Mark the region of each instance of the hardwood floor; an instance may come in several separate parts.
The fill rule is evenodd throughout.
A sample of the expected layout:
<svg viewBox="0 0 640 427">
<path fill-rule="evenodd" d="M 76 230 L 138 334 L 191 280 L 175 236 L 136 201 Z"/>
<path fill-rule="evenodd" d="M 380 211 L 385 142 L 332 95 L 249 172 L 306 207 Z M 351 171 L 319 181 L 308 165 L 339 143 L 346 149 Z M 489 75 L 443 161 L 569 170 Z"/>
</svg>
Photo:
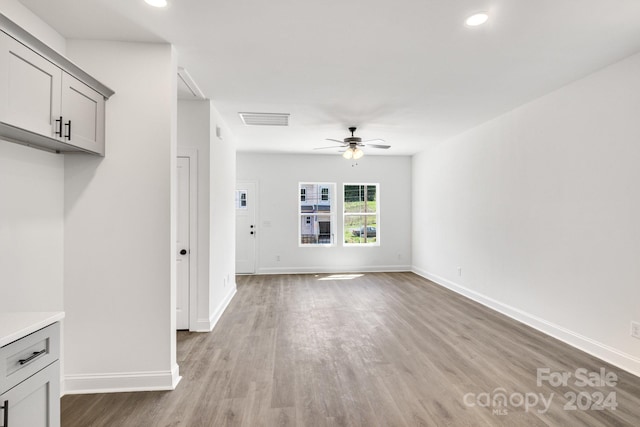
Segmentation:
<svg viewBox="0 0 640 427">
<path fill-rule="evenodd" d="M 238 293 L 211 334 L 178 332 L 178 361 L 183 378 L 176 391 L 66 396 L 62 399 L 62 427 L 113 426 L 415 426 L 640 426 L 640 379 L 410 273 L 376 273 L 345 280 L 328 280 L 327 275 L 238 276 Z M 618 376 L 616 385 L 580 386 L 580 367 L 591 373 L 603 369 Z M 545 381 L 537 385 L 537 368 L 549 368 L 551 373 L 572 373 L 566 385 Z M 579 409 L 599 399 L 600 394 L 611 399 L 600 403 L 617 403 L 616 410 Z M 502 407 L 494 398 L 502 389 L 509 401 Z M 578 397 L 573 411 L 565 408 L 573 393 Z M 547 411 L 542 399 L 551 402 Z"/>
</svg>

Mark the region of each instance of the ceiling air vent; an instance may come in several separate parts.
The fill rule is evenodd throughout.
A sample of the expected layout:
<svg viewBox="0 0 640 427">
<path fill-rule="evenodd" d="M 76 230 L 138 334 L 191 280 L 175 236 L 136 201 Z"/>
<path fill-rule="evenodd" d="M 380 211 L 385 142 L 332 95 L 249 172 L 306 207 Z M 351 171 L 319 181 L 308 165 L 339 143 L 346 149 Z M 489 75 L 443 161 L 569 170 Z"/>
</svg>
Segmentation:
<svg viewBox="0 0 640 427">
<path fill-rule="evenodd" d="M 256 113 L 240 112 L 239 115 L 245 125 L 250 126 L 289 126 L 289 118 L 290 114 L 286 113 Z"/>
</svg>

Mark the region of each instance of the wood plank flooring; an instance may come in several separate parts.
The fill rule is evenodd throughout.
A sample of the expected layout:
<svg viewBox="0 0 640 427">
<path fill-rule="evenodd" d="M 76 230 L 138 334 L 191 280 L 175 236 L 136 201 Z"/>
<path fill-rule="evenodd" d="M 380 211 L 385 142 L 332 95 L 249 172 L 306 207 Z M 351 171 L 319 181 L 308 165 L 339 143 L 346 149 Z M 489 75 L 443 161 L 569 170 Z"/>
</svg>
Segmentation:
<svg viewBox="0 0 640 427">
<path fill-rule="evenodd" d="M 178 361 L 183 378 L 176 391 L 65 396 L 62 400 L 62 427 L 115 426 L 251 426 L 640 426 L 640 379 L 410 273 L 374 273 L 340 281 L 323 275 L 238 276 L 238 293 L 211 334 L 178 332 Z M 574 374 L 578 368 L 597 373 L 602 368 L 618 376 L 616 386 L 580 386 Z M 549 368 L 551 372 L 573 374 L 566 384 L 537 383 L 537 368 Z M 588 405 L 600 398 L 614 395 L 617 408 L 599 410 Z M 502 391 L 509 400 L 503 405 L 493 398 Z M 572 392 L 576 395 L 575 410 L 566 407 Z M 547 411 L 541 400 L 552 400 Z M 528 399 L 530 408 L 521 404 Z"/>
</svg>

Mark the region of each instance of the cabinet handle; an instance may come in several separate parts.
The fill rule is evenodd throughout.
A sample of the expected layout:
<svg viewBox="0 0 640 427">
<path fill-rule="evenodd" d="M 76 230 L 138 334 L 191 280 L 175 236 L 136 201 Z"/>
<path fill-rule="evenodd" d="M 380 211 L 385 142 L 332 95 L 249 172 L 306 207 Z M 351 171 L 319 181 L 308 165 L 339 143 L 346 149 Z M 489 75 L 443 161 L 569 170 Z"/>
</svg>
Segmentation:
<svg viewBox="0 0 640 427">
<path fill-rule="evenodd" d="M 57 118 L 55 121 L 57 125 L 58 124 L 60 125 L 56 127 L 55 135 L 61 137 L 62 137 L 62 129 L 63 125 L 62 123 L 63 119 L 61 115 L 58 120 Z"/>
<path fill-rule="evenodd" d="M 71 120 L 69 120 L 65 125 L 66 130 L 67 128 L 67 133 L 65 136 L 66 139 L 70 141 L 71 139 Z"/>
<path fill-rule="evenodd" d="M 38 352 L 33 352 L 32 355 L 25 359 L 22 359 L 18 361 L 20 365 L 24 365 L 32 361 L 41 355 L 42 355 L 46 353 L 46 349 L 44 349 Z"/>
<path fill-rule="evenodd" d="M 9 427 L 8 423 L 9 417 L 9 401 L 7 400 L 5 400 L 3 406 L 0 406 L 0 409 L 3 409 L 4 411 L 3 422 L 3 426 L 0 426 L 1 427 Z"/>
</svg>

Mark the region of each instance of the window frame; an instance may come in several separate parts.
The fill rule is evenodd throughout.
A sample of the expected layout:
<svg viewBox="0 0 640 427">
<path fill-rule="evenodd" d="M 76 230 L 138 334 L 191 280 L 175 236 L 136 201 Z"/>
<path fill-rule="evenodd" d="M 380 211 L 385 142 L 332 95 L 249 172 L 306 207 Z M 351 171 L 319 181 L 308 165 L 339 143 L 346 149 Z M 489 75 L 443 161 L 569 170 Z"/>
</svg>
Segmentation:
<svg viewBox="0 0 640 427">
<path fill-rule="evenodd" d="M 305 196 L 303 201 L 302 197 L 298 197 L 297 207 L 298 217 L 298 234 L 297 232 L 298 247 L 333 247 L 337 246 L 336 239 L 338 202 L 337 186 L 335 182 L 324 182 L 300 181 L 298 184 L 298 196 L 302 195 L 302 190 L 304 189 Z M 314 229 L 314 234 L 319 237 L 319 228 L 321 223 L 326 221 L 318 221 L 319 218 L 329 216 L 329 237 L 330 241 L 327 243 L 303 243 L 303 221 Z M 312 204 L 314 195 L 310 195 L 308 189 L 302 186 L 316 186 L 316 210 L 311 212 L 307 211 L 303 212 L 302 208 L 303 204 Z M 318 205 L 323 204 L 317 202 L 329 202 L 330 212 L 324 212 L 317 209 Z M 327 188 L 327 200 L 324 200 L 323 190 Z M 306 217 L 311 217 L 311 223 L 306 223 Z"/>
<path fill-rule="evenodd" d="M 380 201 L 380 183 L 368 182 L 362 182 L 350 183 L 346 182 L 342 184 L 342 231 L 341 239 L 343 247 L 379 247 L 381 242 L 380 229 L 380 212 L 381 208 Z M 351 212 L 347 213 L 346 210 L 345 191 L 347 186 L 358 186 L 375 187 L 376 197 L 376 213 L 358 212 Z M 348 230 L 346 225 L 348 216 L 362 216 L 375 217 L 376 231 L 376 241 L 372 243 L 349 243 L 345 241 L 345 235 Z"/>
</svg>

